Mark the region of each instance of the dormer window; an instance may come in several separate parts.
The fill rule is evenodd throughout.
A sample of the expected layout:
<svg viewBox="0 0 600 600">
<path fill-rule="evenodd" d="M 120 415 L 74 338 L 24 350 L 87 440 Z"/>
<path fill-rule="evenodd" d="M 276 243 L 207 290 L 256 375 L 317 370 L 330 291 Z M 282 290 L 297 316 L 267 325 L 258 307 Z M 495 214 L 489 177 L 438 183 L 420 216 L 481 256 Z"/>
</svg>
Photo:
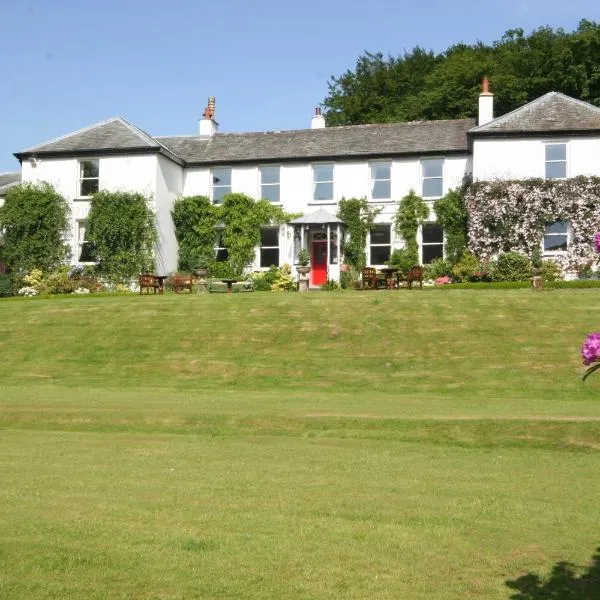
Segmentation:
<svg viewBox="0 0 600 600">
<path fill-rule="evenodd" d="M 567 168 L 566 147 L 566 143 L 545 144 L 545 179 L 565 179 L 567 176 Z"/>
<path fill-rule="evenodd" d="M 99 191 L 99 159 L 87 159 L 79 161 L 79 197 L 89 197 Z"/>
</svg>

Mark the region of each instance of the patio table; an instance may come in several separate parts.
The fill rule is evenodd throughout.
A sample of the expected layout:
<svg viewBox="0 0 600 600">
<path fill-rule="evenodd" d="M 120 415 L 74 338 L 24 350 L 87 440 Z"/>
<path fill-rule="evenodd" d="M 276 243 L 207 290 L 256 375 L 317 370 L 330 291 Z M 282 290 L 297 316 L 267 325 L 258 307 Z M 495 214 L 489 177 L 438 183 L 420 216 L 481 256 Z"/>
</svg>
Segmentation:
<svg viewBox="0 0 600 600">
<path fill-rule="evenodd" d="M 393 267 L 381 268 L 380 271 L 385 275 L 386 279 L 386 287 L 390 290 L 394 288 L 394 278 L 395 274 L 399 272 L 399 268 Z"/>
</svg>

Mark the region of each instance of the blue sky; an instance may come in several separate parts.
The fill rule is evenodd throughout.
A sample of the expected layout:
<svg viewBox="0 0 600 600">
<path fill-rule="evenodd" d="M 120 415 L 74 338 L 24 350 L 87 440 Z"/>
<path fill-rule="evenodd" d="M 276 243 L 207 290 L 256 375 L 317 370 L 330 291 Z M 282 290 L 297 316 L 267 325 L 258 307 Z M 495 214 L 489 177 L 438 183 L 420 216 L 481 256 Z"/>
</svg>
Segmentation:
<svg viewBox="0 0 600 600">
<path fill-rule="evenodd" d="M 574 29 L 581 18 L 600 20 L 597 0 L 505 0 L 501 2 L 454 0 L 433 0 L 407 3 L 396 0 L 301 0 L 170 0 L 99 0 L 93 3 L 70 0 L 0 0 L 0 172 L 19 169 L 12 153 L 119 114 L 153 135 L 194 134 L 208 95 L 216 95 L 216 115 L 221 131 L 253 131 L 307 128 L 314 108 L 326 97 L 328 79 L 352 67 L 365 50 L 396 55 L 417 45 L 441 51 L 454 42 L 495 41 L 508 29 L 521 27 L 528 32 L 542 25 Z"/>
</svg>

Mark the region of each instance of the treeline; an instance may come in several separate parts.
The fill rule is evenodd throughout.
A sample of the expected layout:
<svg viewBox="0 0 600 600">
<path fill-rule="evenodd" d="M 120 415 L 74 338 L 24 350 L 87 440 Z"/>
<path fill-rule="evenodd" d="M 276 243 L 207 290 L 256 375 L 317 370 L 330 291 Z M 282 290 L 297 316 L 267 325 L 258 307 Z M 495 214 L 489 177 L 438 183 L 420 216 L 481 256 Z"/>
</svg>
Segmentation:
<svg viewBox="0 0 600 600">
<path fill-rule="evenodd" d="M 583 19 L 573 33 L 542 26 L 527 36 L 522 29 L 508 30 L 500 40 L 489 45 L 479 42 L 471 45 L 459 43 L 438 54 L 418 47 L 397 57 L 366 53 L 358 58 L 355 69 L 330 79 L 328 96 L 323 101 L 328 125 L 338 125 L 401 121 L 448 119 L 475 117 L 482 78 L 488 74 L 495 97 L 495 115 L 504 114 L 550 91 L 559 91 L 600 107 L 600 24 Z"/>
</svg>

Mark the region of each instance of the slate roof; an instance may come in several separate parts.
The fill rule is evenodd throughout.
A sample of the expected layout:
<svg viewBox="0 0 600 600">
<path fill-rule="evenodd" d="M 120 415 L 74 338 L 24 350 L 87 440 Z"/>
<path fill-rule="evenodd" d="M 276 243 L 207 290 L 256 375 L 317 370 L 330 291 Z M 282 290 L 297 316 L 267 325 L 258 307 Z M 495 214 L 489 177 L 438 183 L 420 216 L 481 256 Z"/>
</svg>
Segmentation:
<svg viewBox="0 0 600 600">
<path fill-rule="evenodd" d="M 550 92 L 533 101 L 486 124 L 474 128 L 469 132 L 476 135 L 481 134 L 541 133 L 564 132 L 595 132 L 600 131 L 600 108 L 557 92 Z"/>
<path fill-rule="evenodd" d="M 20 171 L 15 173 L 0 173 L 0 195 L 4 194 L 12 187 L 21 183 L 21 175 Z"/>
<path fill-rule="evenodd" d="M 332 224 L 343 223 L 343 221 L 337 217 L 333 215 L 327 211 L 321 208 L 313 212 L 295 219 L 290 222 L 292 224 Z"/>
<path fill-rule="evenodd" d="M 340 157 L 360 157 L 431 153 L 468 152 L 467 132 L 476 122 L 472 119 L 391 123 L 333 127 L 275 132 L 253 133 L 218 133 L 212 137 L 200 136 L 159 136 L 155 138 L 190 164 L 205 164 L 304 159 L 326 159 Z"/>
<path fill-rule="evenodd" d="M 71 154 L 85 152 L 95 152 L 127 150 L 153 151 L 171 154 L 161 143 L 123 118 L 117 117 L 93 125 L 33 147 L 27 149 L 14 155 L 20 159 L 35 155 L 54 154 Z"/>
</svg>

